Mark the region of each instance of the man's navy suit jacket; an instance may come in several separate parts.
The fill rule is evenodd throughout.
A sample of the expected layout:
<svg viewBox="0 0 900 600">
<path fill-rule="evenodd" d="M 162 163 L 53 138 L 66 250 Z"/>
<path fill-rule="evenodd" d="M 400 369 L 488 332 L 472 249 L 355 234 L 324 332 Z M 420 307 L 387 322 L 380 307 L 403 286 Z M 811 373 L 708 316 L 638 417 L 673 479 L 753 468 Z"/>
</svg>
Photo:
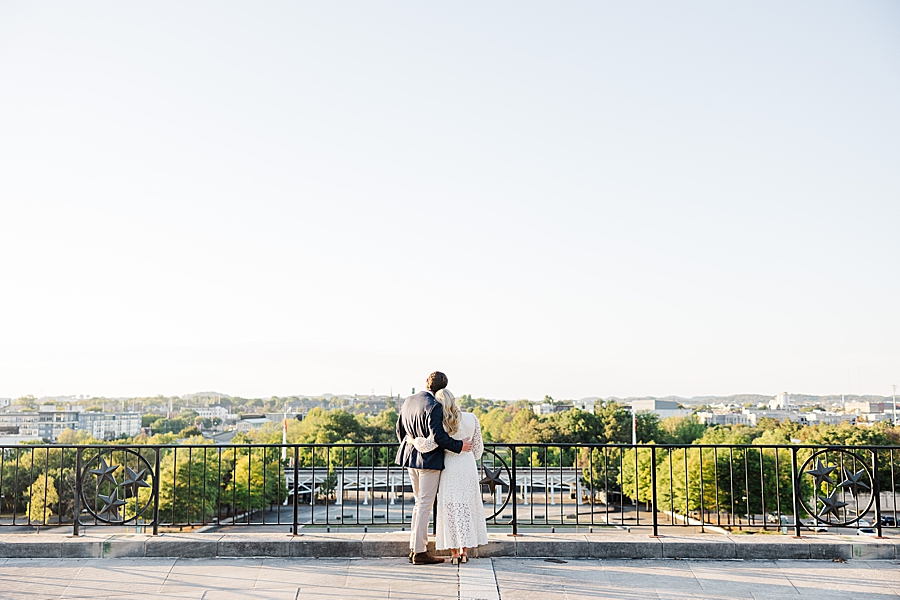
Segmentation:
<svg viewBox="0 0 900 600">
<path fill-rule="evenodd" d="M 396 432 L 400 446 L 395 459 L 395 463 L 402 466 L 417 469 L 442 470 L 444 466 L 444 449 L 460 454 L 464 442 L 451 438 L 443 429 L 443 408 L 430 391 L 422 391 L 404 400 L 396 426 Z M 412 444 L 406 442 L 407 433 L 413 437 L 429 437 L 433 432 L 438 448 L 430 452 L 419 453 Z"/>
</svg>

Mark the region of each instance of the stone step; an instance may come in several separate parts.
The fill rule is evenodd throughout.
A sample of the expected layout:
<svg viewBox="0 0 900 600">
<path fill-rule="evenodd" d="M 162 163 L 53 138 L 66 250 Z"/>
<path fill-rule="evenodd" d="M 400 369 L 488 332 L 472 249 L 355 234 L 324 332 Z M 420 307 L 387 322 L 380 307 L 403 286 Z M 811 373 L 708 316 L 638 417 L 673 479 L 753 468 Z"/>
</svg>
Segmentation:
<svg viewBox="0 0 900 600">
<path fill-rule="evenodd" d="M 853 536 L 811 536 L 798 539 L 783 535 L 740 535 L 698 534 L 653 538 L 642 534 L 605 532 L 592 534 L 530 534 L 514 537 L 502 534 L 490 534 L 488 544 L 469 552 L 474 557 L 599 558 L 718 559 L 900 559 L 900 538 L 877 539 Z M 158 535 L 121 534 L 107 535 L 92 532 L 77 538 L 54 534 L 0 534 L 0 558 L 82 558 L 161 557 L 196 558 L 229 557 L 375 557 L 407 556 L 409 544 L 409 533 L 306 533 L 295 537 L 284 534 L 251 534 L 184 533 Z"/>
</svg>

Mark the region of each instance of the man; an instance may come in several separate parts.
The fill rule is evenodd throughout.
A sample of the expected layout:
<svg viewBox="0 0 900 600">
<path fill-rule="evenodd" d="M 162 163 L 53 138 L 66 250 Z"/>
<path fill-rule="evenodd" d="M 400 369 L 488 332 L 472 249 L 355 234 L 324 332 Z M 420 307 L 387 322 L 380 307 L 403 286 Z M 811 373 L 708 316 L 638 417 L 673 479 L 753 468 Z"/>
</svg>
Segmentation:
<svg viewBox="0 0 900 600">
<path fill-rule="evenodd" d="M 470 438 L 460 441 L 448 436 L 443 427 L 443 406 L 435 399 L 434 394 L 448 385 L 447 376 L 440 372 L 433 372 L 426 381 L 427 390 L 406 398 L 403 403 L 396 427 L 396 433 L 400 444 L 395 463 L 408 468 L 415 498 L 415 506 L 412 514 L 410 547 L 410 561 L 414 564 L 436 564 L 444 562 L 443 558 L 435 557 L 427 552 L 427 530 L 431 511 L 439 485 L 445 449 L 457 453 L 471 451 L 472 443 Z M 438 447 L 434 450 L 426 453 L 419 453 L 413 445 L 406 442 L 407 433 L 414 438 L 432 436 Z"/>
</svg>

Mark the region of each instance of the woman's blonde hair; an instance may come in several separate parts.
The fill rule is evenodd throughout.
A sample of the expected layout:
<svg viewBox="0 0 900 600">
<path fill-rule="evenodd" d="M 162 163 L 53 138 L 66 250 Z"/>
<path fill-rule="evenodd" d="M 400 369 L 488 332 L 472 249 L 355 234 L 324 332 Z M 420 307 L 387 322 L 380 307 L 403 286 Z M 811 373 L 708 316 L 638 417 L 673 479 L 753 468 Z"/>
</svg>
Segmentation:
<svg viewBox="0 0 900 600">
<path fill-rule="evenodd" d="M 456 433 L 459 429 L 461 415 L 461 411 L 457 402 L 453 394 L 448 389 L 442 389 L 437 392 L 435 396 L 437 401 L 443 406 L 443 426 L 447 434 L 452 435 Z"/>
</svg>

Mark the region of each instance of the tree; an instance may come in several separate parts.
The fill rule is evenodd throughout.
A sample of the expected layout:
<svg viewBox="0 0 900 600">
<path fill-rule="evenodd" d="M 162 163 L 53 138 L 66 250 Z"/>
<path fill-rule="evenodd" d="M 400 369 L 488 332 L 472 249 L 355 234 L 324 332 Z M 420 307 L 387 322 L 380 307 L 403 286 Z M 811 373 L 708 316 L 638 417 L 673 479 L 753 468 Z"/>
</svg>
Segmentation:
<svg viewBox="0 0 900 600">
<path fill-rule="evenodd" d="M 392 408 L 388 408 L 377 415 L 366 419 L 366 436 L 371 442 L 378 443 L 390 443 L 397 442 L 395 428 L 398 417 L 398 413 Z"/>
<path fill-rule="evenodd" d="M 142 427 L 152 427 L 155 422 L 161 420 L 165 419 L 165 415 L 161 414 L 151 413 L 147 413 L 142 415 L 141 419 L 142 421 Z"/>
<path fill-rule="evenodd" d="M 20 406 L 25 409 L 33 411 L 38 410 L 38 401 L 34 396 L 30 394 L 19 398 L 15 402 L 15 404 Z"/>
<path fill-rule="evenodd" d="M 584 478 L 589 488 L 596 492 L 620 491 L 619 477 L 621 460 L 623 451 L 622 447 L 616 448 L 602 447 L 600 448 L 582 448 L 580 463 L 583 467 Z"/>
<path fill-rule="evenodd" d="M 702 437 L 706 430 L 707 426 L 699 422 L 695 414 L 685 417 L 670 417 L 662 420 L 661 427 L 665 433 L 666 443 L 673 444 L 691 444 L 696 440 Z"/>
<path fill-rule="evenodd" d="M 627 406 L 617 403 L 614 399 L 603 403 L 600 407 L 595 407 L 595 412 L 599 421 L 599 429 L 598 442 L 603 443 L 631 443 L 631 413 Z"/>
<path fill-rule="evenodd" d="M 656 452 L 657 502 L 661 511 L 674 510 L 677 514 L 698 513 L 699 517 L 709 520 L 712 513 L 726 513 L 733 517 L 737 515 L 753 515 L 778 511 L 784 514 L 792 514 L 791 470 L 790 451 L 776 452 L 772 449 L 739 447 L 750 443 L 755 432 L 748 433 L 744 428 L 710 428 L 703 437 L 697 440 L 698 444 L 718 444 L 730 446 L 725 448 L 659 448 Z M 628 449 L 621 463 L 619 481 L 625 494 L 640 501 L 649 501 L 652 497 L 651 477 L 653 467 L 649 449 L 639 449 L 635 468 L 635 451 Z M 811 496 L 811 488 L 806 481 L 799 490 L 805 499 Z"/>
<path fill-rule="evenodd" d="M 548 440 L 569 443 L 597 443 L 599 436 L 598 420 L 595 414 L 577 409 L 571 409 L 564 412 L 551 414 L 549 420 L 555 425 L 558 435 L 557 440 Z"/>
<path fill-rule="evenodd" d="M 54 515 L 53 508 L 59 504 L 59 498 L 56 487 L 56 481 L 53 476 L 47 475 L 45 476 L 40 476 L 29 486 L 27 494 L 29 498 L 27 512 L 29 521 L 33 523 L 46 524 L 50 518 Z"/>
<path fill-rule="evenodd" d="M 635 415 L 636 425 L 636 435 L 638 443 L 642 444 L 651 443 L 665 443 L 668 437 L 665 432 L 661 427 L 661 423 L 659 415 L 654 412 L 648 411 L 640 411 Z"/>
<path fill-rule="evenodd" d="M 95 444 L 100 443 L 92 435 L 85 431 L 66 428 L 59 435 L 57 439 L 57 443 L 67 445 L 80 445 Z"/>
<path fill-rule="evenodd" d="M 160 464 L 159 507 L 160 520 L 164 523 L 181 524 L 204 522 L 215 513 L 221 489 L 217 470 L 218 450 L 214 448 L 194 448 L 189 452 L 185 449 L 180 450 L 172 449 L 163 453 Z M 127 501 L 125 508 L 126 517 L 131 517 L 148 502 L 153 489 L 142 487 L 138 489 L 137 501 Z M 153 516 L 145 512 L 144 517 L 149 519 Z M 223 471 L 226 466 L 223 459 Z"/>
<path fill-rule="evenodd" d="M 232 467 L 231 477 L 225 489 L 224 497 L 236 510 L 258 510 L 279 502 L 285 498 L 287 494 L 284 480 L 281 476 L 280 454 L 277 448 L 264 447 L 249 449 L 231 449 L 224 458 Z"/>
</svg>

